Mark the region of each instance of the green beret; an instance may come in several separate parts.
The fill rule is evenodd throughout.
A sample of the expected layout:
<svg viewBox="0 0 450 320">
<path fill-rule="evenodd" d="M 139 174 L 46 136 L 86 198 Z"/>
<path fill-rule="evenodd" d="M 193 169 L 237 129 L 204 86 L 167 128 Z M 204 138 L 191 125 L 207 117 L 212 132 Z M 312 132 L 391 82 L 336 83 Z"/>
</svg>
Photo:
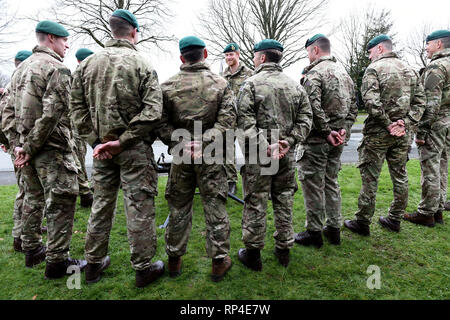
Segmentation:
<svg viewBox="0 0 450 320">
<path fill-rule="evenodd" d="M 46 20 L 47 21 L 43 21 L 39 22 L 37 26 L 35 31 L 37 32 L 55 35 L 61 37 L 67 37 L 69 36 L 69 32 L 60 24 L 55 22 Z"/>
<path fill-rule="evenodd" d="M 192 48 L 205 48 L 206 46 L 206 44 L 202 40 L 197 37 L 193 36 L 189 36 L 184 38 L 179 41 L 179 47 L 180 51 L 182 54 L 188 51 Z"/>
<path fill-rule="evenodd" d="M 23 61 L 30 57 L 32 54 L 32 52 L 27 50 L 24 50 L 20 51 L 16 54 L 15 59 L 21 61 Z"/>
<path fill-rule="evenodd" d="M 385 41 L 392 40 L 389 36 L 383 34 L 376 37 L 369 41 L 367 48 L 367 51 L 371 50 L 373 48 L 379 44 Z"/>
<path fill-rule="evenodd" d="M 139 33 L 140 31 L 138 22 L 136 18 L 130 11 L 123 9 L 119 9 L 115 11 L 114 12 L 112 15 L 113 16 L 121 18 L 125 20 L 129 23 L 134 27 L 136 28 Z"/>
<path fill-rule="evenodd" d="M 258 52 L 260 51 L 274 49 L 282 52 L 284 51 L 284 47 L 281 44 L 281 43 L 275 40 L 271 39 L 265 39 L 258 43 L 254 46 L 254 52 Z"/>
<path fill-rule="evenodd" d="M 432 33 L 427 37 L 426 41 L 427 43 L 430 41 L 431 41 L 447 37 L 450 37 L 450 31 L 448 30 L 439 30 Z"/>
<path fill-rule="evenodd" d="M 318 40 L 322 38 L 328 39 L 325 35 L 321 34 L 317 34 L 315 35 L 311 38 L 306 41 L 305 48 L 307 48 L 311 45 Z"/>
<path fill-rule="evenodd" d="M 231 43 L 227 45 L 224 50 L 223 53 L 227 53 L 230 52 L 239 51 L 240 49 L 239 45 L 235 43 Z"/>
<path fill-rule="evenodd" d="M 82 61 L 91 55 L 95 53 L 89 49 L 86 48 L 82 48 L 78 50 L 75 55 L 78 61 Z"/>
</svg>

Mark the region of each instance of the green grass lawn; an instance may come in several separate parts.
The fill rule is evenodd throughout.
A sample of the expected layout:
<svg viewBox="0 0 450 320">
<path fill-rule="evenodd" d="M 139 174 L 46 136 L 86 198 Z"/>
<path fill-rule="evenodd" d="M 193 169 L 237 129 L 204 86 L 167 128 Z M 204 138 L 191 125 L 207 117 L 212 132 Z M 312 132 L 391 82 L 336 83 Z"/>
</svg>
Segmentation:
<svg viewBox="0 0 450 320">
<path fill-rule="evenodd" d="M 69 290 L 66 285 L 67 279 L 49 281 L 44 279 L 45 262 L 31 270 L 25 268 L 23 254 L 13 252 L 11 235 L 13 202 L 17 188 L 13 186 L 0 188 L 0 299 L 93 299 L 108 300 L 113 299 L 156 300 L 162 299 L 177 300 L 181 299 L 194 300 L 248 300 L 359 299 L 450 299 L 450 267 L 449 224 L 429 228 L 403 223 L 401 234 L 387 232 L 376 223 L 380 215 L 385 215 L 392 200 L 392 186 L 386 166 L 381 178 L 371 238 L 364 238 L 344 230 L 342 234 L 343 244 L 338 247 L 326 243 L 322 249 L 306 248 L 296 245 L 291 252 L 291 263 L 287 269 L 280 266 L 273 254 L 274 242 L 272 237 L 274 230 L 272 210 L 269 205 L 266 247 L 262 253 L 264 267 L 261 273 L 252 272 L 241 265 L 237 258 L 237 250 L 242 247 L 240 226 L 242 206 L 230 200 L 228 206 L 232 229 L 231 238 L 231 254 L 234 264 L 232 269 L 221 283 L 210 282 L 211 262 L 205 255 L 205 223 L 200 199 L 196 195 L 193 226 L 187 254 L 184 258 L 182 277 L 173 279 L 166 276 L 144 289 L 135 288 L 135 274 L 131 267 L 122 197 L 118 199 L 117 213 L 111 236 L 110 247 L 111 265 L 99 283 L 87 287 L 82 275 L 81 290 Z M 343 214 L 346 219 L 354 217 L 361 184 L 359 172 L 354 166 L 344 166 L 340 178 L 343 197 Z M 84 240 L 89 211 L 77 207 L 71 254 L 75 258 L 83 258 Z M 420 198 L 420 170 L 418 161 L 411 161 L 408 166 L 410 178 L 410 198 L 408 210 L 415 210 Z M 160 177 L 159 182 L 159 195 L 156 200 L 157 210 L 157 225 L 163 224 L 168 213 L 168 207 L 164 197 L 164 188 L 168 177 Z M 300 190 L 295 196 L 294 225 L 296 233 L 304 230 L 305 216 L 302 194 Z M 367 288 L 367 270 L 372 264 L 381 268 L 381 290 L 371 290 Z M 164 248 L 164 230 L 158 229 L 158 249 L 155 258 L 168 262 Z"/>
</svg>

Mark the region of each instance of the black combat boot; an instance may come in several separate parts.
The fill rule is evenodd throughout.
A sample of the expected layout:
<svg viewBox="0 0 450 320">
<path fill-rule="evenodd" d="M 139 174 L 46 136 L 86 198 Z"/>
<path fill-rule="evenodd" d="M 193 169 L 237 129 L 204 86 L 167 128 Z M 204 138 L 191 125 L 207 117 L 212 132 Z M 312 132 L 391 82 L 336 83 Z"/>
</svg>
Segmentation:
<svg viewBox="0 0 450 320">
<path fill-rule="evenodd" d="M 61 262 L 55 263 L 48 263 L 47 261 L 45 272 L 45 279 L 58 279 L 62 278 L 67 275 L 72 274 L 68 272 L 68 268 L 72 266 L 75 266 L 79 268 L 80 272 L 84 270 L 85 269 L 87 265 L 87 261 L 85 260 L 80 260 L 69 258 L 66 260 Z"/>
<path fill-rule="evenodd" d="M 427 216 L 416 212 L 412 214 L 405 214 L 403 218 L 403 219 L 412 223 L 429 227 L 435 227 L 435 221 L 434 216 Z"/>
<path fill-rule="evenodd" d="M 102 261 L 101 263 L 88 263 L 86 267 L 85 273 L 85 277 L 86 281 L 88 284 L 92 284 L 96 283 L 100 281 L 104 271 L 109 267 L 111 261 L 109 256 L 106 256 Z"/>
<path fill-rule="evenodd" d="M 169 271 L 169 275 L 172 279 L 173 278 L 180 276 L 182 272 L 182 257 L 171 257 L 169 256 L 168 267 Z"/>
<path fill-rule="evenodd" d="M 32 268 L 37 265 L 41 263 L 45 260 L 46 256 L 46 247 L 41 245 L 41 246 L 33 250 L 25 252 L 25 266 L 28 268 Z"/>
<path fill-rule="evenodd" d="M 399 221 L 395 221 L 389 218 L 390 217 L 384 218 L 386 217 L 380 217 L 379 221 L 380 225 L 389 230 L 395 232 L 400 232 L 400 223 Z"/>
<path fill-rule="evenodd" d="M 327 226 L 323 229 L 323 234 L 328 240 L 331 244 L 335 245 L 339 245 L 341 244 L 340 229 Z"/>
<path fill-rule="evenodd" d="M 136 287 L 141 288 L 143 288 L 147 286 L 158 279 L 159 278 L 164 274 L 165 266 L 163 262 L 161 261 L 157 261 L 157 262 L 153 264 L 148 268 L 144 270 L 137 270 L 136 273 Z"/>
<path fill-rule="evenodd" d="M 319 231 L 315 232 L 307 230 L 307 231 L 300 233 L 295 236 L 295 242 L 300 245 L 305 246 L 315 246 L 316 248 L 320 248 L 323 246 L 323 242 L 322 233 Z"/>
<path fill-rule="evenodd" d="M 22 247 L 22 242 L 20 238 L 14 238 L 13 243 L 13 245 L 14 251 L 19 252 L 23 252 Z"/>
<path fill-rule="evenodd" d="M 343 222 L 345 226 L 346 227 L 351 231 L 360 235 L 365 236 L 370 236 L 370 229 L 369 225 L 361 222 L 357 220 L 347 220 Z"/>
<path fill-rule="evenodd" d="M 230 257 L 228 256 L 222 259 L 213 259 L 212 262 L 212 271 L 211 278 L 213 282 L 220 282 L 225 276 L 232 266 L 232 262 Z"/>
<path fill-rule="evenodd" d="M 259 249 L 240 249 L 238 253 L 238 259 L 247 267 L 255 271 L 262 271 L 262 263 Z"/>
<path fill-rule="evenodd" d="M 435 223 L 440 224 L 444 224 L 443 213 L 442 211 L 437 211 L 439 212 L 436 212 L 434 216 L 435 222 Z"/>
<path fill-rule="evenodd" d="M 92 206 L 93 201 L 93 197 L 92 193 L 87 193 L 89 194 L 81 195 L 80 196 L 80 206 L 84 208 L 88 208 Z"/>
<path fill-rule="evenodd" d="M 280 249 L 276 247 L 274 250 L 274 254 L 277 258 L 280 264 L 286 268 L 288 267 L 290 260 L 290 250 L 288 249 Z"/>
</svg>

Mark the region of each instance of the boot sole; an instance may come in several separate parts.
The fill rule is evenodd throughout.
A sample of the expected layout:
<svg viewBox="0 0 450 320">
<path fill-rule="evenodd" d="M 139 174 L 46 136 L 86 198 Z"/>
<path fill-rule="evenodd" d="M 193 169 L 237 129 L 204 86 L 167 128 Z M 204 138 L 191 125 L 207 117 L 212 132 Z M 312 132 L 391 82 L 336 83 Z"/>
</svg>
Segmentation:
<svg viewBox="0 0 450 320">
<path fill-rule="evenodd" d="M 353 233 L 360 235 L 364 237 L 369 237 L 370 235 L 370 233 L 362 233 L 354 229 L 349 227 L 346 225 L 344 225 L 346 228 L 347 229 Z"/>
<path fill-rule="evenodd" d="M 424 226 L 430 228 L 434 228 L 436 224 L 424 224 L 416 222 L 410 220 L 404 219 L 404 220 L 414 224 L 417 225 Z"/>
</svg>

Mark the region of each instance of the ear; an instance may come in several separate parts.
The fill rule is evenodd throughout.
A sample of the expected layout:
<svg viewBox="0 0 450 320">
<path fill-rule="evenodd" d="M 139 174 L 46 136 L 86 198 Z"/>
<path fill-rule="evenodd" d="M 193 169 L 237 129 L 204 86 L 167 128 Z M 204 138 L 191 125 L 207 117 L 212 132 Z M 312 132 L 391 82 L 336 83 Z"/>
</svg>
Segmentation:
<svg viewBox="0 0 450 320">
<path fill-rule="evenodd" d="M 182 55 L 180 55 L 180 59 L 183 64 L 187 63 L 186 62 L 186 61 Z"/>
<path fill-rule="evenodd" d="M 56 35 L 55 37 L 53 34 L 49 34 L 47 35 L 47 39 L 50 43 L 54 43 L 56 39 Z"/>
<path fill-rule="evenodd" d="M 438 39 L 436 43 L 436 47 L 438 50 L 443 48 L 443 44 L 441 39 Z"/>
<path fill-rule="evenodd" d="M 204 50 L 204 59 L 207 59 L 208 57 L 208 52 L 206 48 Z"/>
</svg>

